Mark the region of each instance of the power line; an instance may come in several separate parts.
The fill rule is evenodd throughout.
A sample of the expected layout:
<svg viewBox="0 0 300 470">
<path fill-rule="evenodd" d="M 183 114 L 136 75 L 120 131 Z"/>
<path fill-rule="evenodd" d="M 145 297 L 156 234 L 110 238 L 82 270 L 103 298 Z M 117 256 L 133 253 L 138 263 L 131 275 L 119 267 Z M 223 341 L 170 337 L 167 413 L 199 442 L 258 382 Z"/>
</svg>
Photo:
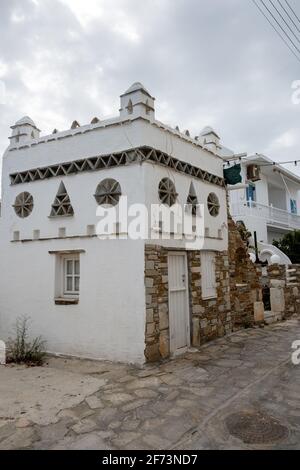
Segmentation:
<svg viewBox="0 0 300 470">
<path fill-rule="evenodd" d="M 261 2 L 272 17 L 283 32 L 287 37 L 297 51 L 298 52 L 300 53 L 300 49 L 298 47 L 294 42 L 289 35 L 285 30 L 277 19 L 272 12 L 265 3 L 264 0 L 261 0 Z"/>
<path fill-rule="evenodd" d="M 300 159 L 296 159 L 296 160 L 285 161 L 279 162 L 271 161 L 273 162 L 263 163 L 257 163 L 258 166 L 272 166 L 290 164 L 294 164 L 296 167 L 299 162 L 300 164 Z M 240 161 L 243 159 L 248 159 L 248 161 L 252 163 L 252 162 L 253 161 L 249 160 L 249 156 L 244 156 L 246 157 L 232 157 L 224 158 L 227 164 L 234 161 Z"/>
<path fill-rule="evenodd" d="M 299 33 L 300 31 L 300 30 L 297 25 L 294 21 L 292 17 L 291 17 L 289 13 L 281 2 L 281 0 L 278 0 L 278 2 L 283 10 L 284 10 L 285 13 L 293 24 L 295 28 L 296 28 Z"/>
<path fill-rule="evenodd" d="M 300 24 L 300 20 L 299 18 L 292 7 L 291 6 L 288 1 L 289 0 L 285 0 L 285 2 L 291 11 L 294 15 L 295 17 L 299 22 Z"/>
<path fill-rule="evenodd" d="M 255 5 L 271 26 L 289 49 L 299 62 L 300 62 L 300 58 L 299 57 L 296 53 L 291 47 L 290 45 L 270 20 L 268 17 L 256 1 L 257 0 L 252 0 Z"/>
<path fill-rule="evenodd" d="M 264 164 L 259 164 L 259 166 L 274 166 L 278 165 L 293 164 L 294 164 L 296 167 L 298 162 L 299 164 L 300 160 L 291 160 L 293 161 L 279 162 L 272 162 Z"/>
<path fill-rule="evenodd" d="M 286 25 L 291 32 L 299 43 L 300 43 L 300 41 L 298 37 L 292 29 L 288 23 L 277 8 L 274 4 L 272 0 L 269 0 L 269 1 L 272 5 L 273 7 L 276 11 L 282 20 Z"/>
</svg>

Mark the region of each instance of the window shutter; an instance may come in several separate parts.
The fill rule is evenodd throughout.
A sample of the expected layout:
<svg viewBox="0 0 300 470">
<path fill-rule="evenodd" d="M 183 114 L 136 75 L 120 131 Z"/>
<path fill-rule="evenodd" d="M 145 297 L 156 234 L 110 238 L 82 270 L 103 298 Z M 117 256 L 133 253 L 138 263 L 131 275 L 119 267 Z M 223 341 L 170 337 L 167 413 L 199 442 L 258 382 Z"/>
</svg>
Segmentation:
<svg viewBox="0 0 300 470">
<path fill-rule="evenodd" d="M 216 287 L 215 260 L 215 252 L 201 251 L 201 274 L 202 296 L 203 299 L 214 298 L 217 296 Z"/>
</svg>

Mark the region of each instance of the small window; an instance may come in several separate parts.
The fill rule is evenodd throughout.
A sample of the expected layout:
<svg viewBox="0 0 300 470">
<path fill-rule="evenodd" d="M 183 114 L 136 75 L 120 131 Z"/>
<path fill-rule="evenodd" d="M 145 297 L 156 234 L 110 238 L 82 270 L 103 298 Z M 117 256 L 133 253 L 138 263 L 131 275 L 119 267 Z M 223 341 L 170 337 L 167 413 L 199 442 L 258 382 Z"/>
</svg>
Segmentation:
<svg viewBox="0 0 300 470">
<path fill-rule="evenodd" d="M 133 104 L 130 98 L 127 106 L 127 110 L 128 114 L 132 114 L 133 112 Z"/>
<path fill-rule="evenodd" d="M 80 273 L 80 266 L 79 257 L 64 257 L 63 261 L 64 267 L 64 286 L 63 291 L 64 295 L 69 296 L 74 296 L 79 295 Z"/>
<path fill-rule="evenodd" d="M 33 197 L 30 193 L 26 192 L 22 192 L 16 197 L 15 202 L 13 206 L 16 214 L 21 218 L 25 218 L 29 216 L 30 215 L 32 211 L 34 206 Z"/>
<path fill-rule="evenodd" d="M 191 182 L 189 192 L 187 199 L 187 206 L 188 210 L 190 210 L 193 216 L 196 216 L 197 214 L 198 203 L 198 199 L 196 193 L 193 183 L 194 182 Z"/>
<path fill-rule="evenodd" d="M 207 202 L 208 210 L 210 215 L 214 217 L 215 217 L 219 214 L 220 210 L 220 203 L 218 198 L 216 194 L 215 193 L 211 193 L 208 195 Z"/>
<path fill-rule="evenodd" d="M 290 205 L 291 213 L 293 214 L 297 214 L 297 201 L 294 199 L 290 199 Z"/>
<path fill-rule="evenodd" d="M 160 201 L 164 204 L 168 206 L 171 206 L 175 204 L 178 195 L 176 191 L 175 184 L 168 178 L 164 178 L 160 181 L 158 190 L 159 196 Z"/>
<path fill-rule="evenodd" d="M 68 194 L 65 186 L 63 182 L 61 182 L 57 193 L 54 201 L 52 205 L 51 210 L 50 217 L 67 216 L 72 216 L 74 215 L 74 211 Z"/>
<path fill-rule="evenodd" d="M 256 201 L 256 189 L 255 184 L 251 183 L 249 183 L 248 188 L 247 186 L 246 191 L 247 205 L 250 206 L 251 204 L 252 203 Z"/>
<path fill-rule="evenodd" d="M 205 299 L 212 299 L 217 297 L 216 282 L 215 261 L 215 252 L 207 251 L 201 251 L 201 276 L 202 298 Z"/>
<path fill-rule="evenodd" d="M 122 194 L 121 187 L 118 181 L 108 178 L 101 181 L 97 187 L 96 192 L 94 196 L 96 200 L 99 205 L 108 206 L 113 206 L 117 205 Z"/>
<path fill-rule="evenodd" d="M 55 303 L 63 305 L 68 304 L 76 304 L 79 302 L 80 280 L 80 260 L 79 253 L 57 253 L 56 256 L 55 281 Z"/>
</svg>

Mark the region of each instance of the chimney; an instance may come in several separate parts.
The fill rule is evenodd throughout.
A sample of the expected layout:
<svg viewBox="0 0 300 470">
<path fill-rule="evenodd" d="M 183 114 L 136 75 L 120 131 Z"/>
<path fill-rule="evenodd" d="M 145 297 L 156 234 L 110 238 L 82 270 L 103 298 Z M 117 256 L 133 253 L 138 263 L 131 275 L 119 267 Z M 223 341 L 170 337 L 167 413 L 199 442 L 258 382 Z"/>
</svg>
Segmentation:
<svg viewBox="0 0 300 470">
<path fill-rule="evenodd" d="M 40 131 L 30 117 L 26 116 L 16 122 L 11 128 L 12 130 L 12 134 L 9 138 L 11 143 L 16 145 L 21 144 L 30 140 L 38 139 L 40 135 Z"/>
<path fill-rule="evenodd" d="M 135 82 L 125 93 L 121 95 L 121 103 L 120 116 L 123 118 L 137 117 L 141 116 L 147 119 L 152 120 L 154 119 L 155 115 L 154 103 L 155 99 L 149 93 L 143 85 L 139 82 Z"/>
<path fill-rule="evenodd" d="M 201 132 L 199 136 L 199 139 L 202 143 L 204 147 L 216 154 L 218 153 L 220 146 L 220 138 L 213 128 L 208 126 L 204 128 Z"/>
</svg>

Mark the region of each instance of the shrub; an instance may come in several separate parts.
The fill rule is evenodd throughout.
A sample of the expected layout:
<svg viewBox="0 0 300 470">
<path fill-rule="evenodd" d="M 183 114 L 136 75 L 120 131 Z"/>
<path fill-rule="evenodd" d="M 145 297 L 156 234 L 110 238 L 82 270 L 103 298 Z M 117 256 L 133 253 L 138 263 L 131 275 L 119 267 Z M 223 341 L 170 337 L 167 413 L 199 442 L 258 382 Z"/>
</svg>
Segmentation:
<svg viewBox="0 0 300 470">
<path fill-rule="evenodd" d="M 276 241 L 276 240 L 273 241 L 273 245 L 280 249 L 282 251 L 290 258 L 292 263 L 295 264 L 299 264 L 300 262 L 300 230 L 295 230 L 295 231 L 287 233 L 287 234 L 283 236 L 280 240 Z"/>
<path fill-rule="evenodd" d="M 30 341 L 28 332 L 29 328 L 30 318 L 26 316 L 21 316 L 17 318 L 14 328 L 15 334 L 15 338 L 9 340 L 7 346 L 7 362 L 19 363 L 24 363 L 30 366 L 38 366 L 43 364 L 45 357 L 45 341 L 41 337 L 37 337 Z"/>
</svg>

